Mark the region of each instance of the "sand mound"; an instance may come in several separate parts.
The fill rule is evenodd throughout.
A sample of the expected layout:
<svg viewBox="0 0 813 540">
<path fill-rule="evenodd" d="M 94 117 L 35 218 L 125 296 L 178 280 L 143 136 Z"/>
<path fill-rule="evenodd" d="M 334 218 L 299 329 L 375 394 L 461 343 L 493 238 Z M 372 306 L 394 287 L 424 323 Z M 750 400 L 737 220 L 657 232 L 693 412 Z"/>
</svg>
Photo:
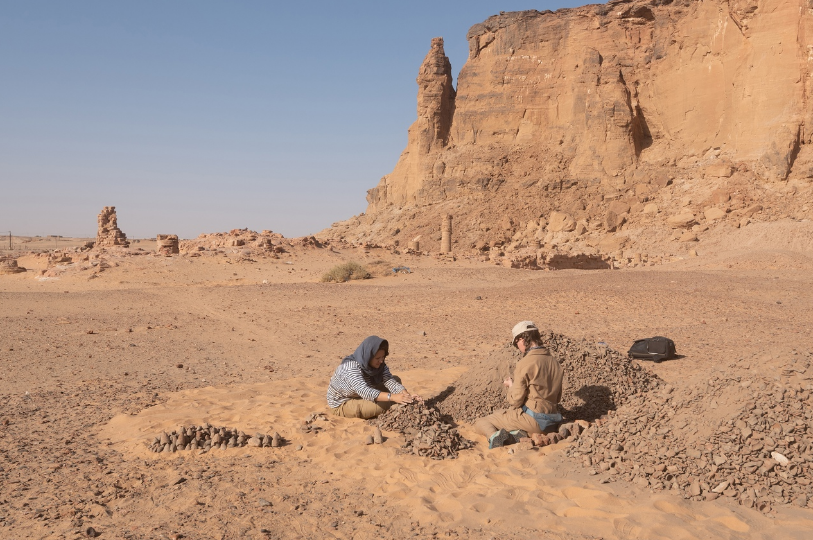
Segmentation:
<svg viewBox="0 0 813 540">
<path fill-rule="evenodd" d="M 414 403 L 406 405 L 395 405 L 377 419 L 378 426 L 383 430 L 400 432 L 405 435 L 406 441 L 402 448 L 405 453 L 410 453 L 435 459 L 456 459 L 459 450 L 471 448 L 473 443 L 462 437 L 452 425 L 444 420 L 440 412 L 433 402 L 428 401 L 424 403 Z"/>
<path fill-rule="evenodd" d="M 733 498 L 746 507 L 754 507 L 767 514 L 776 503 L 792 503 L 803 508 L 813 501 L 813 487 L 810 482 L 813 457 L 813 429 L 810 408 L 813 386 L 805 382 L 790 380 L 794 373 L 804 373 L 809 367 L 809 359 L 790 366 L 780 380 L 758 377 L 741 377 L 743 370 L 712 377 L 708 382 L 676 391 L 668 384 L 660 390 L 632 400 L 615 414 L 589 428 L 569 451 L 571 456 L 582 456 L 585 466 L 657 491 L 671 490 L 693 500 L 712 500 L 721 496 Z"/>
<path fill-rule="evenodd" d="M 565 378 L 562 401 L 559 406 L 567 422 L 579 419 L 592 421 L 612 410 L 630 398 L 657 387 L 661 380 L 629 359 L 626 355 L 602 345 L 595 345 L 584 340 L 576 340 L 560 334 L 548 333 L 542 335 L 543 343 L 559 361 L 565 373 Z M 506 348 L 493 353 L 462 375 L 447 392 L 448 396 L 439 403 L 440 411 L 458 421 L 472 423 L 477 419 L 506 406 L 505 400 L 506 390 L 502 381 L 512 373 L 519 355 L 512 349 Z"/>
</svg>

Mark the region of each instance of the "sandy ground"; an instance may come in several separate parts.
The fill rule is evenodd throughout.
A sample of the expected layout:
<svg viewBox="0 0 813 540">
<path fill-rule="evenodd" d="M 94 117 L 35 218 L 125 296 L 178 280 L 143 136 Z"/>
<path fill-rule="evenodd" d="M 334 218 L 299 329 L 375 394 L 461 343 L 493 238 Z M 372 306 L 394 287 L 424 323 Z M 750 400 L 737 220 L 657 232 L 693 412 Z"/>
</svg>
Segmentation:
<svg viewBox="0 0 813 540">
<path fill-rule="evenodd" d="M 368 335 L 377 334 L 391 341 L 390 365 L 411 391 L 430 396 L 445 389 L 474 361 L 507 344 L 512 324 L 528 317 L 547 329 L 626 350 L 634 339 L 659 334 L 674 338 L 682 358 L 648 367 L 675 387 L 693 384 L 741 358 L 761 358 L 753 369 L 771 369 L 798 350 L 813 351 L 810 334 L 813 293 L 813 260 L 799 253 L 762 250 L 680 261 L 659 267 L 629 270 L 536 272 L 501 268 L 479 262 L 392 255 L 381 250 L 300 250 L 279 259 L 236 260 L 226 255 L 211 257 L 121 256 L 95 280 L 67 266 L 61 277 L 36 278 L 44 258 L 22 257 L 18 263 L 32 271 L 0 277 L 0 538 L 81 538 L 90 526 L 104 538 L 632 538 L 808 538 L 813 528 L 813 510 L 780 505 L 768 516 L 723 498 L 701 503 L 592 475 L 564 453 L 569 443 L 511 453 L 506 448 L 491 451 L 467 424 L 460 431 L 478 444 L 455 460 L 437 461 L 397 453 L 402 436 L 390 432 L 383 445 L 364 445 L 370 424 L 330 416 L 315 423 L 325 429 L 305 434 L 298 427 L 311 412 L 326 412 L 324 393 L 332 369 Z M 281 448 L 243 448 L 205 453 L 152 454 L 145 445 L 164 429 L 207 422 L 247 431 L 280 432 L 289 442 Z M 413 273 L 342 284 L 319 283 L 323 271 L 346 259 L 409 266 Z"/>
</svg>

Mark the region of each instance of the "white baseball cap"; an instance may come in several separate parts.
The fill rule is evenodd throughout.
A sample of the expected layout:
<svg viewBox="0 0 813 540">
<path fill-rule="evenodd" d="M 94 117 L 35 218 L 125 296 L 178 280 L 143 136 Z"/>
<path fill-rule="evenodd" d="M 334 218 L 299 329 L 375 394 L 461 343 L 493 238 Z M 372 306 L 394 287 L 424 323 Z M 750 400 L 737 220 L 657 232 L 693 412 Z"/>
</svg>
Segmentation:
<svg viewBox="0 0 813 540">
<path fill-rule="evenodd" d="M 533 321 L 527 320 L 518 323 L 513 327 L 512 331 L 513 341 L 516 341 L 517 336 L 527 331 L 532 330 L 538 330 L 538 328 Z"/>
</svg>

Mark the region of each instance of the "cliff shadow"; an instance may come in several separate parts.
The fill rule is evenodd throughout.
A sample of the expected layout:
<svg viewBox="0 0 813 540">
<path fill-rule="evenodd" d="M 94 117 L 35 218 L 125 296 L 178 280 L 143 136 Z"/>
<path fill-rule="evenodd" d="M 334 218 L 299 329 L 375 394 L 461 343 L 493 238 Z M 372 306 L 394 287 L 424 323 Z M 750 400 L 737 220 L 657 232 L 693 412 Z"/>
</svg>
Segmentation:
<svg viewBox="0 0 813 540">
<path fill-rule="evenodd" d="M 653 138 L 640 105 L 635 105 L 632 132 L 636 158 L 640 157 L 642 151 L 650 147 L 653 143 Z"/>
</svg>

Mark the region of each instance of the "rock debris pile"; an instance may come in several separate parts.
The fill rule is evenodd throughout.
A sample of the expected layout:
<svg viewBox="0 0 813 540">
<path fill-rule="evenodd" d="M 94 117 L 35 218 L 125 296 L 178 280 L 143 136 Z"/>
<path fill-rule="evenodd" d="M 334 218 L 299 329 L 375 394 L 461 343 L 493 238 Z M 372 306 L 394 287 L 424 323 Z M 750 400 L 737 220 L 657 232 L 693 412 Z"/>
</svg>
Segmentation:
<svg viewBox="0 0 813 540">
<path fill-rule="evenodd" d="M 431 401 L 422 403 L 416 402 L 411 404 L 401 405 L 395 405 L 377 419 L 378 426 L 384 430 L 400 432 L 405 435 L 405 442 L 402 448 L 402 452 L 440 460 L 456 458 L 460 450 L 471 448 L 475 444 L 460 435 L 456 428 L 445 420 L 438 409 Z"/>
<path fill-rule="evenodd" d="M 654 491 L 671 490 L 691 500 L 713 500 L 719 497 L 727 497 L 766 513 L 776 504 L 789 503 L 802 507 L 813 507 L 813 384 L 806 382 L 721 375 L 693 388 L 675 392 L 668 384 L 660 391 L 637 397 L 616 413 L 588 428 L 568 451 L 570 455 L 582 458 L 584 466 L 592 468 L 594 474 L 604 474 L 629 481 Z"/>
<path fill-rule="evenodd" d="M 227 449 L 247 446 L 252 447 L 280 447 L 285 441 L 277 432 L 272 435 L 258 433 L 253 436 L 247 434 L 234 428 L 218 427 L 207 424 L 200 426 L 180 427 L 170 433 L 164 432 L 157 436 L 147 445 L 152 452 L 158 453 L 162 452 L 169 453 L 185 450 L 198 450 L 207 451 L 211 449 Z"/>
<path fill-rule="evenodd" d="M 543 343 L 559 361 L 565 373 L 562 401 L 559 406 L 567 423 L 578 419 L 593 421 L 622 404 L 629 398 L 658 387 L 661 379 L 632 361 L 625 355 L 608 347 L 550 332 L 542 334 Z M 504 379 L 512 375 L 518 356 L 514 349 L 506 347 L 493 353 L 462 375 L 452 386 L 450 394 L 439 403 L 440 411 L 459 421 L 472 423 L 479 418 L 506 407 Z"/>
<path fill-rule="evenodd" d="M 262 255 L 278 258 L 278 254 L 290 251 L 293 240 L 286 239 L 280 234 L 265 229 L 260 233 L 247 229 L 234 229 L 226 233 L 201 234 L 196 239 L 180 241 L 180 251 L 197 256 L 205 254 L 232 251 L 236 250 L 248 257 Z"/>
<path fill-rule="evenodd" d="M 632 360 L 624 353 L 619 352 L 601 344 L 595 344 L 583 339 L 576 339 L 560 334 L 550 332 L 542 334 L 543 343 L 559 361 L 565 373 L 565 380 L 560 408 L 566 422 L 578 419 L 593 421 L 624 403 L 632 397 L 657 388 L 662 382 L 658 377 Z"/>
<path fill-rule="evenodd" d="M 516 359 L 512 349 L 505 348 L 493 352 L 480 362 L 474 365 L 457 379 L 447 391 L 447 396 L 438 398 L 438 407 L 441 413 L 449 416 L 458 422 L 474 423 L 477 419 L 490 414 L 495 410 L 506 407 L 505 397 L 506 389 L 503 383 L 505 378 L 512 375 Z"/>
</svg>

